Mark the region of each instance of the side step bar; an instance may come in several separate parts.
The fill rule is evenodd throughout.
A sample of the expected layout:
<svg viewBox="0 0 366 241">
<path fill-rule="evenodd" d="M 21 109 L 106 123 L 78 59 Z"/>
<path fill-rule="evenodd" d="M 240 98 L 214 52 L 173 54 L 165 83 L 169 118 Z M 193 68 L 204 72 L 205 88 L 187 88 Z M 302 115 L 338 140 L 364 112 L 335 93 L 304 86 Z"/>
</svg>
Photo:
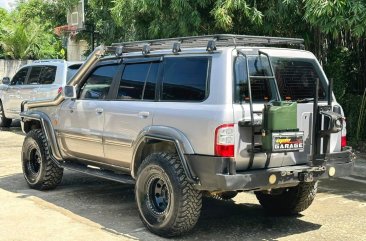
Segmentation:
<svg viewBox="0 0 366 241">
<path fill-rule="evenodd" d="M 118 174 L 112 171 L 100 169 L 98 168 L 92 168 L 85 165 L 74 163 L 66 162 L 62 162 L 64 163 L 59 163 L 61 167 L 71 170 L 79 172 L 98 177 L 118 182 L 126 184 L 135 184 L 135 180 L 130 176 L 125 174 Z"/>
</svg>

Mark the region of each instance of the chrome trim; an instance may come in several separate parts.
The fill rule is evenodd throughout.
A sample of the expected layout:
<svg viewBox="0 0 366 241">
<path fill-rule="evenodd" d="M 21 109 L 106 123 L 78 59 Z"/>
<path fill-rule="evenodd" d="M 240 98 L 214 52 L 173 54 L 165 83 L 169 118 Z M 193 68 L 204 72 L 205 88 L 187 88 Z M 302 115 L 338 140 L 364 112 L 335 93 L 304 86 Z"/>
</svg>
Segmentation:
<svg viewBox="0 0 366 241">
<path fill-rule="evenodd" d="M 106 145 L 110 145 L 124 147 L 132 147 L 132 143 L 130 142 L 129 144 L 128 142 L 121 139 L 109 140 L 104 139 L 104 144 Z"/>
<path fill-rule="evenodd" d="M 58 131 L 57 136 L 63 138 L 68 138 L 76 140 L 80 140 L 82 141 L 98 143 L 102 144 L 102 138 L 90 137 L 92 135 L 75 134 L 71 133 L 59 132 Z"/>
</svg>

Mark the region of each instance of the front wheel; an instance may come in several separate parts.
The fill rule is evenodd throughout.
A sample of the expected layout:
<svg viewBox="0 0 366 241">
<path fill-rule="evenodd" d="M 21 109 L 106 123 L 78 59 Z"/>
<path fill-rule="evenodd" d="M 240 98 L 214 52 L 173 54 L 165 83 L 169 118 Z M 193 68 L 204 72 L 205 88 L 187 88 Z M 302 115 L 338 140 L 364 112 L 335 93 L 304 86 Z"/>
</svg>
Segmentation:
<svg viewBox="0 0 366 241">
<path fill-rule="evenodd" d="M 0 100 L 0 127 L 10 127 L 12 122 L 12 119 L 6 118 L 5 115 L 2 103 L 1 102 Z"/>
<path fill-rule="evenodd" d="M 317 186 L 318 182 L 316 180 L 315 182 L 301 183 L 294 187 L 283 188 L 279 189 L 274 189 L 272 193 L 268 194 L 263 192 L 255 192 L 256 196 L 258 200 L 265 210 L 272 214 L 279 215 L 292 215 L 297 214 L 307 209 L 312 203 L 315 197 L 317 190 Z"/>
<path fill-rule="evenodd" d="M 41 190 L 46 190 L 55 188 L 62 180 L 63 173 L 63 169 L 59 167 L 52 161 L 48 148 L 48 144 L 45 136 L 41 130 L 37 129 L 30 131 L 27 135 L 23 143 L 22 154 L 22 167 L 24 176 L 27 183 L 31 188 Z"/>
<path fill-rule="evenodd" d="M 175 154 L 163 153 L 153 153 L 146 158 L 141 165 L 138 172 L 135 189 L 136 200 L 142 221 L 147 228 L 154 233 L 166 237 L 170 237 L 180 235 L 192 229 L 195 225 L 199 217 L 202 203 L 202 193 L 195 189 L 192 184 L 187 181 L 187 178 L 180 161 Z"/>
</svg>

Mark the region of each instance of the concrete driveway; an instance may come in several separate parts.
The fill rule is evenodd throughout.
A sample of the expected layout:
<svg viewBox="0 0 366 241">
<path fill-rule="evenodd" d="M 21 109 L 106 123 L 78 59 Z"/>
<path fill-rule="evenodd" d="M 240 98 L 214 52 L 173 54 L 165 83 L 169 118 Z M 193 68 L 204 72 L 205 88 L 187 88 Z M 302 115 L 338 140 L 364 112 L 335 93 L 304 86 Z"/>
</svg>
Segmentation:
<svg viewBox="0 0 366 241">
<path fill-rule="evenodd" d="M 153 234 L 146 230 L 140 220 L 134 198 L 133 186 L 120 184 L 73 172 L 65 171 L 64 177 L 60 186 L 52 191 L 43 192 L 30 189 L 26 184 L 22 174 L 20 162 L 21 145 L 24 137 L 18 128 L 0 129 L 0 240 L 166 240 Z M 189 234 L 177 240 L 366 240 L 366 179 L 352 178 L 348 180 L 342 179 L 321 181 L 319 193 L 312 206 L 300 215 L 293 217 L 270 217 L 263 210 L 252 193 L 241 193 L 232 201 L 220 201 L 210 198 L 204 198 L 201 216 L 195 229 Z"/>
</svg>

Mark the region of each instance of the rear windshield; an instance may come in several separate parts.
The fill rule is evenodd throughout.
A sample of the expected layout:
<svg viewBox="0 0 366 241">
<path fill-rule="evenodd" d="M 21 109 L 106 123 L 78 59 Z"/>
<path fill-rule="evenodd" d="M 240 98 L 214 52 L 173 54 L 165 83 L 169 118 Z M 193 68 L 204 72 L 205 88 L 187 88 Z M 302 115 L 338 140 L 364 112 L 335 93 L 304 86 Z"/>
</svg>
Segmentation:
<svg viewBox="0 0 366 241">
<path fill-rule="evenodd" d="M 75 74 L 78 70 L 80 68 L 81 64 L 76 64 L 68 66 L 67 73 L 67 77 L 66 82 L 69 83 L 71 79 Z"/>
<path fill-rule="evenodd" d="M 314 88 L 314 83 L 318 77 L 320 81 L 319 98 L 320 100 L 325 99 L 325 94 L 324 87 L 322 83 L 321 79 L 312 63 L 305 60 L 299 60 L 279 58 L 272 58 L 271 60 L 274 70 L 278 86 L 282 99 L 299 100 L 307 98 L 311 98 L 315 97 Z"/>
<path fill-rule="evenodd" d="M 305 60 L 286 58 L 271 58 L 271 62 L 279 92 L 282 100 L 300 100 L 314 97 L 314 84 L 316 79 L 319 78 L 320 80 L 319 99 L 324 101 L 325 97 L 324 85 L 312 62 Z M 254 102 L 265 102 L 276 98 L 276 89 L 268 61 L 267 56 L 257 56 L 248 56 L 249 74 L 251 77 L 252 98 Z M 235 80 L 234 98 L 236 103 L 238 103 L 249 100 L 246 60 L 244 56 L 240 56 L 236 59 L 234 68 Z"/>
</svg>

